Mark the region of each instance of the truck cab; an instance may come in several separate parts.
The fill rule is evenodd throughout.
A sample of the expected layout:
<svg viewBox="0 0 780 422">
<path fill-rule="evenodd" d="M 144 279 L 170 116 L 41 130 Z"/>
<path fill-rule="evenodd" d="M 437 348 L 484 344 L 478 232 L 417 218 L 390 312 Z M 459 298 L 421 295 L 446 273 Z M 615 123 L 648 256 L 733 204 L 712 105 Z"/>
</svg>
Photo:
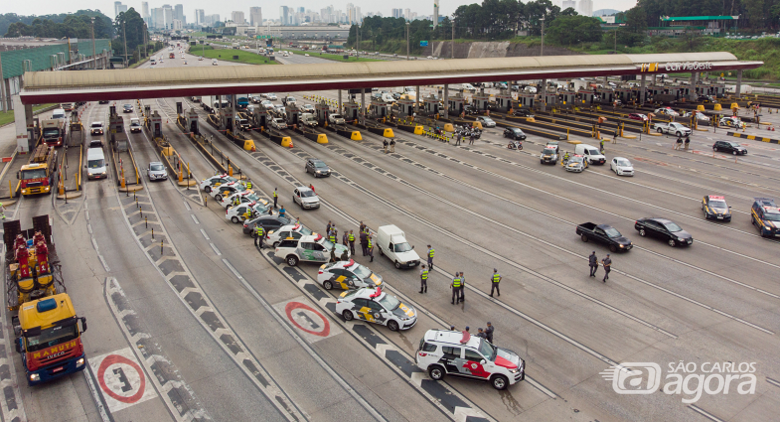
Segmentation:
<svg viewBox="0 0 780 422">
<path fill-rule="evenodd" d="M 409 245 L 405 237 L 405 233 L 401 229 L 394 225 L 386 225 L 378 228 L 377 232 L 376 245 L 379 248 L 380 254 L 387 256 L 394 264 L 396 268 L 410 268 L 419 265 L 420 261 L 419 255 L 414 251 L 414 247 Z"/>
<path fill-rule="evenodd" d="M 318 126 L 318 123 L 316 119 L 313 114 L 309 113 L 303 113 L 301 116 L 301 122 L 305 125 L 310 127 L 314 127 Z"/>
</svg>

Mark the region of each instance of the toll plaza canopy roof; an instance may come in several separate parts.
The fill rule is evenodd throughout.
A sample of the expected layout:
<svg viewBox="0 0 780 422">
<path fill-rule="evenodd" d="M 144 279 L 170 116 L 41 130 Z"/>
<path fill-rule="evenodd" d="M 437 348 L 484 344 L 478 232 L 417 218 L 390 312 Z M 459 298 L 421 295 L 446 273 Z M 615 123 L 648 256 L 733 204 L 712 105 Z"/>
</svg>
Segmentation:
<svg viewBox="0 0 780 422">
<path fill-rule="evenodd" d="M 394 61 L 270 66 L 222 66 L 136 69 L 41 72 L 26 73 L 24 77 L 25 86 L 20 95 L 23 103 L 27 104 L 208 95 L 240 94 L 285 91 L 314 91 L 332 89 L 364 88 L 543 79 L 567 79 L 579 77 L 702 71 L 718 72 L 730 70 L 756 68 L 764 64 L 759 61 L 740 61 L 728 52 L 634 55 L 583 55 L 439 60 Z"/>
</svg>

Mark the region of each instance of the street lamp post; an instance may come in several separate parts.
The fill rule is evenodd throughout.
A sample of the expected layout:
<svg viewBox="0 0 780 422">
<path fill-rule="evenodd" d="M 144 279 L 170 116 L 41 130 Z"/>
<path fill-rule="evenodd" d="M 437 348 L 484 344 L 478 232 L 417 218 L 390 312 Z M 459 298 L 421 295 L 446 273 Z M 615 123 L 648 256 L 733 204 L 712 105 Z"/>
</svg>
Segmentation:
<svg viewBox="0 0 780 422">
<path fill-rule="evenodd" d="M 125 23 L 123 20 L 122 24 L 123 32 L 124 50 L 125 60 L 124 67 L 127 68 L 128 64 L 127 52 L 126 33 Z"/>
<path fill-rule="evenodd" d="M 615 30 L 614 43 L 614 54 L 616 54 L 616 48 L 617 34 L 618 30 L 617 26 Z"/>
<path fill-rule="evenodd" d="M 91 17 L 91 32 L 93 51 L 93 57 L 92 55 L 93 61 L 93 69 L 97 69 L 97 62 L 96 53 L 95 40 L 94 29 L 95 17 Z"/>
<path fill-rule="evenodd" d="M 544 16 L 540 18 L 541 24 L 541 51 L 540 55 L 543 56 L 544 52 L 544 28 L 545 18 Z"/>
<path fill-rule="evenodd" d="M 410 22 L 406 22 L 406 34 L 407 54 L 407 61 L 409 60 L 410 50 Z"/>
</svg>

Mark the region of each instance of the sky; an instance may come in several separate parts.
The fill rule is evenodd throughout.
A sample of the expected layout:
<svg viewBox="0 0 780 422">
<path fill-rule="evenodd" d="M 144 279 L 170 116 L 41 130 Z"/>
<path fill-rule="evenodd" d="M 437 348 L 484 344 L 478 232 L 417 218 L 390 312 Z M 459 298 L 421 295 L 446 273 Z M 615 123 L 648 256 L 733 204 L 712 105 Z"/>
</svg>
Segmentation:
<svg viewBox="0 0 780 422">
<path fill-rule="evenodd" d="M 318 11 L 325 6 L 332 4 L 335 9 L 344 10 L 347 3 L 352 3 L 361 8 L 362 13 L 373 12 L 381 12 L 383 16 L 391 16 L 391 8 L 410 9 L 420 15 L 429 15 L 433 13 L 433 0 L 427 0 L 428 5 L 423 8 L 419 0 L 394 0 L 391 4 L 384 0 L 257 0 L 222 0 L 218 2 L 211 0 L 153 0 L 148 2 L 150 9 L 160 7 L 164 4 L 183 4 L 186 17 L 190 22 L 194 17 L 194 9 L 204 9 L 207 15 L 214 14 L 229 16 L 232 11 L 243 11 L 248 19 L 249 6 L 262 6 L 264 19 L 278 19 L 280 6 L 301 7 Z M 15 13 L 21 15 L 71 13 L 81 9 L 97 9 L 114 19 L 114 2 L 106 0 L 42 0 L 14 2 L 9 0 L 4 2 L 0 13 Z M 636 4 L 636 0 L 593 0 L 593 10 L 606 9 L 627 10 Z M 452 0 L 440 0 L 440 15 L 450 15 L 461 5 L 481 2 L 482 1 Z M 141 0 L 126 0 L 122 2 L 141 13 Z M 561 0 L 552 0 L 554 4 L 561 5 Z"/>
</svg>

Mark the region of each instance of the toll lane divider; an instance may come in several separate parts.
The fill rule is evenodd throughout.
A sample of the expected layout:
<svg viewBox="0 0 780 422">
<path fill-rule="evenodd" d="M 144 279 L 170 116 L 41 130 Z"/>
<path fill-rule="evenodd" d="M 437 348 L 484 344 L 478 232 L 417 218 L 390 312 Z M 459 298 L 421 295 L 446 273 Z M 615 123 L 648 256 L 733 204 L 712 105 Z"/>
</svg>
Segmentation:
<svg viewBox="0 0 780 422">
<path fill-rule="evenodd" d="M 355 141 L 362 141 L 362 135 L 360 131 L 351 130 L 345 126 L 328 125 L 325 129 L 332 131 L 345 138 Z"/>
<path fill-rule="evenodd" d="M 763 142 L 776 144 L 780 144 L 780 140 L 762 137 L 754 135 L 749 135 L 744 133 L 732 132 L 728 131 L 727 134 L 729 136 L 751 140 L 755 140 Z"/>
<path fill-rule="evenodd" d="M 303 136 L 307 139 L 314 141 L 320 144 L 327 144 L 328 140 L 327 135 L 323 133 L 316 132 L 312 129 L 307 127 L 302 127 L 298 128 L 293 128 L 293 131 Z"/>
<path fill-rule="evenodd" d="M 291 138 L 275 131 L 269 130 L 263 130 L 259 133 L 274 142 L 283 147 L 289 148 L 293 148 L 293 143 Z"/>
<path fill-rule="evenodd" d="M 335 315 L 336 299 L 322 290 L 317 282 L 297 267 L 287 267 L 283 258 L 276 257 L 272 251 L 264 251 L 261 255 L 286 279 L 294 285 L 346 332 L 379 358 L 385 365 L 413 387 L 451 420 L 464 422 L 491 421 L 495 420 L 447 383 L 431 379 L 426 372 L 418 368 L 413 357 L 398 347 L 381 332 L 365 323 L 354 321 L 345 321 L 341 316 Z"/>
<path fill-rule="evenodd" d="M 368 130 L 371 134 L 372 133 L 388 138 L 393 138 L 394 136 L 393 130 L 390 128 L 386 128 L 375 126 L 370 126 L 363 124 L 357 123 L 353 125 L 362 129 Z"/>
</svg>

